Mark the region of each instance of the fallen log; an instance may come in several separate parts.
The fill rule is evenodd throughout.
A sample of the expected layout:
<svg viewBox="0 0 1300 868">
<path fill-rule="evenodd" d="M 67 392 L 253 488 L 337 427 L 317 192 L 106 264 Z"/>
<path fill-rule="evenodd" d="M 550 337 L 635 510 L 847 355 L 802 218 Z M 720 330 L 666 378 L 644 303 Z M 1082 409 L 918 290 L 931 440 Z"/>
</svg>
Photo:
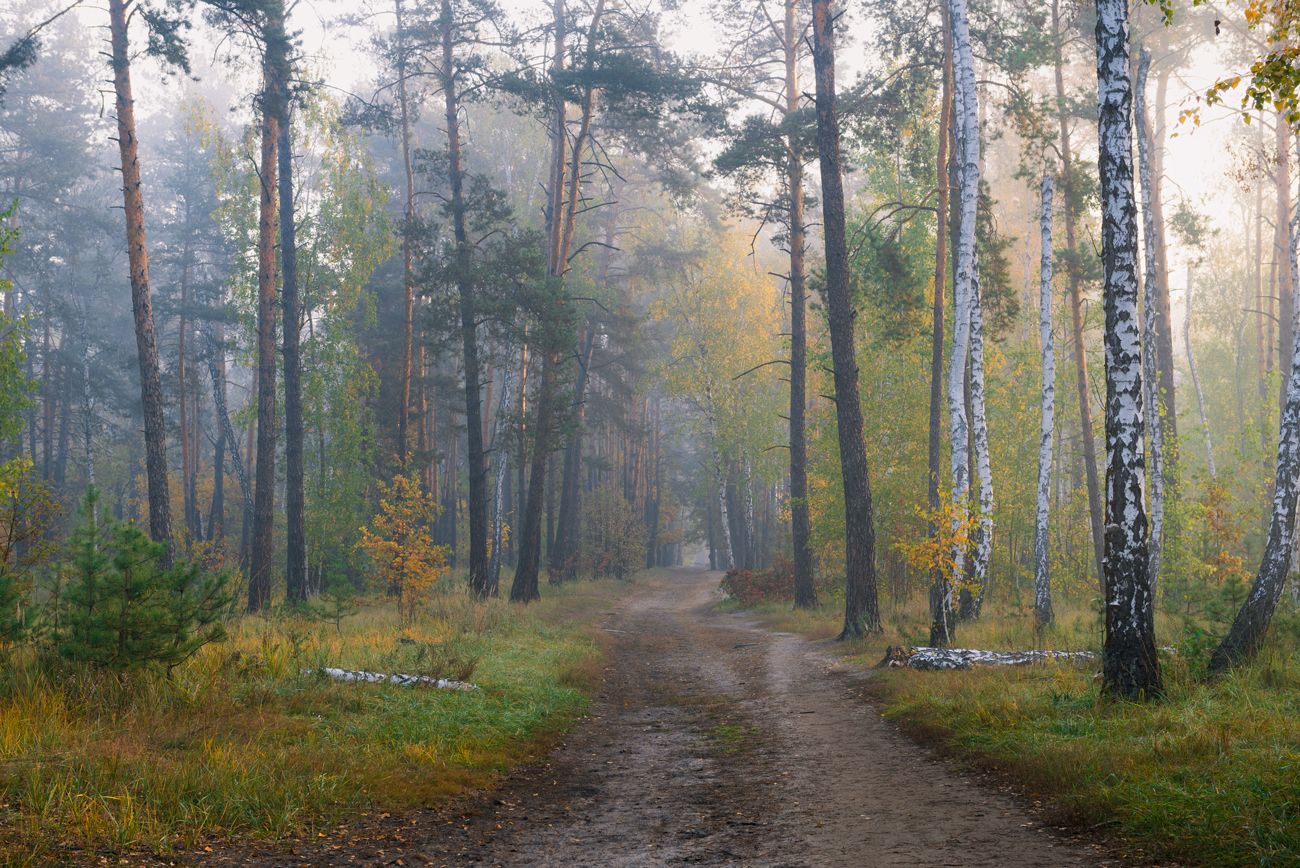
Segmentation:
<svg viewBox="0 0 1300 868">
<path fill-rule="evenodd" d="M 889 646 L 877 668 L 911 668 L 921 670 L 940 670 L 967 669 L 976 666 L 1022 666 L 1046 662 L 1080 663 L 1093 661 L 1099 658 L 1094 651 L 1046 651 L 1034 650 L 1005 652 L 971 649 L 949 648 Z"/>
<path fill-rule="evenodd" d="M 477 686 L 464 681 L 423 675 L 401 674 L 389 674 L 329 667 L 303 669 L 303 674 L 324 676 L 334 680 L 346 682 L 387 683 L 405 687 L 414 687 L 418 686 L 463 691 L 478 690 Z"/>
</svg>

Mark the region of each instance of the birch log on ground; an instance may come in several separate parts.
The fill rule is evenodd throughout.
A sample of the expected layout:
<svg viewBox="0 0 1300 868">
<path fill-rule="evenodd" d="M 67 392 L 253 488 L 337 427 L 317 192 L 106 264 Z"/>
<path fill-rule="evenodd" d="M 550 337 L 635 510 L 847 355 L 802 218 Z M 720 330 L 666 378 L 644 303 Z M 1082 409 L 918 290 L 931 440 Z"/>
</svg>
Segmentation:
<svg viewBox="0 0 1300 868">
<path fill-rule="evenodd" d="M 302 669 L 303 675 L 317 675 L 338 681 L 354 683 L 387 683 L 405 687 L 428 687 L 464 691 L 478 690 L 477 686 L 464 681 L 421 675 L 395 673 L 391 674 L 331 667 Z"/>
<path fill-rule="evenodd" d="M 1160 296 L 1158 282 L 1164 276 L 1159 267 L 1161 238 L 1155 227 L 1150 166 L 1151 140 L 1146 117 L 1145 90 L 1150 64 L 1150 53 L 1143 48 L 1140 53 L 1135 93 L 1135 117 L 1138 146 L 1143 225 L 1145 274 L 1143 312 L 1142 363 L 1150 445 L 1150 465 L 1151 519 L 1148 556 L 1150 580 L 1154 593 L 1158 581 L 1163 542 L 1164 488 L 1164 451 L 1163 416 L 1158 388 L 1157 367 L 1160 317 L 1157 310 Z"/>
<path fill-rule="evenodd" d="M 1053 184 L 1051 176 L 1045 174 L 1041 183 L 1040 242 L 1040 316 L 1039 321 L 1042 367 L 1041 419 L 1035 533 L 1035 622 L 1039 630 L 1054 619 L 1050 586 L 1048 521 L 1049 517 L 1051 470 L 1053 447 L 1055 364 L 1052 328 L 1052 218 Z"/>
<path fill-rule="evenodd" d="M 920 670 L 941 670 L 968 669 L 977 666 L 1023 666 L 1039 663 L 1087 663 L 1097 660 L 1098 654 L 1090 651 L 1056 651 L 1052 650 L 994 651 L 974 649 L 890 646 L 876 668 L 908 668 Z"/>
</svg>

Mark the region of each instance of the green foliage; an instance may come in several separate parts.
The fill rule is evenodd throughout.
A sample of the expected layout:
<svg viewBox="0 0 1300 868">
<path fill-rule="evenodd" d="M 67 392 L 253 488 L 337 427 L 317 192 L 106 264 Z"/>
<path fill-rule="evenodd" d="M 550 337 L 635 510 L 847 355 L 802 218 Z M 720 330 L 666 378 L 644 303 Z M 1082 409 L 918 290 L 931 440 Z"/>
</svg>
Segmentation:
<svg viewBox="0 0 1300 868">
<path fill-rule="evenodd" d="M 24 590 L 15 574 L 9 570 L 0 570 L 0 651 L 22 639 L 26 627 L 22 614 L 22 605 L 25 599 Z"/>
<path fill-rule="evenodd" d="M 337 633 L 341 633 L 343 620 L 357 613 L 360 609 L 360 603 L 355 586 L 342 572 L 336 569 L 327 569 L 325 586 L 309 604 L 309 611 L 316 619 L 334 624 Z"/>
<path fill-rule="evenodd" d="M 117 673 L 160 666 L 169 669 L 188 659 L 204 645 L 225 640 L 226 634 L 222 619 L 231 604 L 228 573 L 209 573 L 196 561 L 182 561 L 164 567 L 166 544 L 152 542 L 136 524 L 102 520 L 97 514 L 98 495 L 92 487 L 83 502 L 82 523 L 73 534 L 73 559 L 64 567 L 69 574 L 54 642 L 59 655 L 68 661 L 91 664 Z"/>
<path fill-rule="evenodd" d="M 647 538 L 645 524 L 639 511 L 633 503 L 629 502 L 615 484 L 611 483 L 591 493 L 586 500 L 586 520 L 583 550 L 589 572 L 594 576 L 624 579 L 641 569 L 645 565 Z"/>
</svg>

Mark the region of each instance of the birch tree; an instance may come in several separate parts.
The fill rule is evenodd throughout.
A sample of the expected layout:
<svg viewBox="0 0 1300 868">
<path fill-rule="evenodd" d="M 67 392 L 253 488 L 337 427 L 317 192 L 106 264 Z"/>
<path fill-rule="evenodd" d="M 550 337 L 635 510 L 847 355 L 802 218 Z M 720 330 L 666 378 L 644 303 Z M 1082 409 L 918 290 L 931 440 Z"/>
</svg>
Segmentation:
<svg viewBox="0 0 1300 868">
<path fill-rule="evenodd" d="M 1053 454 L 1055 363 L 1052 327 L 1052 217 L 1053 183 L 1050 175 L 1044 174 L 1041 183 L 1039 328 L 1042 364 L 1042 386 L 1034 552 L 1035 564 L 1035 623 L 1039 630 L 1052 622 L 1054 615 L 1052 604 L 1049 567 L 1049 521 L 1051 473 Z"/>
<path fill-rule="evenodd" d="M 953 48 L 954 105 L 958 172 L 958 226 L 954 283 L 954 314 L 953 339 L 948 376 L 948 399 L 951 439 L 952 495 L 955 525 L 964 525 L 968 514 L 971 484 L 969 463 L 971 428 L 966 406 L 966 376 L 968 359 L 972 359 L 975 297 L 978 293 L 976 266 L 976 227 L 980 165 L 978 120 L 973 57 L 966 0 L 948 0 L 948 17 Z M 953 571 L 942 594 L 943 604 L 949 611 L 953 608 L 955 590 L 965 582 L 967 552 L 963 543 L 953 551 Z M 953 627 L 948 623 L 943 638 L 945 643 L 953 641 Z M 982 335 L 979 354 L 982 365 Z M 980 389 L 982 414 L 982 370 Z"/>
<path fill-rule="evenodd" d="M 1127 0 L 1098 0 L 1096 38 L 1099 121 L 1099 170 L 1102 216 L 1102 254 L 1104 278 L 1106 398 L 1107 504 L 1104 563 L 1105 637 L 1103 649 L 1103 692 L 1114 697 L 1137 699 L 1153 697 L 1163 692 L 1154 634 L 1154 602 L 1149 575 L 1147 524 L 1144 502 L 1143 396 L 1137 302 L 1137 235 L 1132 162 L 1132 83 L 1129 77 L 1129 30 Z"/>
</svg>

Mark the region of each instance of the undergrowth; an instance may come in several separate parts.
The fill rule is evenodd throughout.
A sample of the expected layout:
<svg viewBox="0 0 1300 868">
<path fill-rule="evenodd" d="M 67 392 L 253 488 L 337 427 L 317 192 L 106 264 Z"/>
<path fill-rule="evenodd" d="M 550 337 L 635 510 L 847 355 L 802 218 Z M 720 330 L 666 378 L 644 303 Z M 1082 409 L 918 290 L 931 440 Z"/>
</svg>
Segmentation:
<svg viewBox="0 0 1300 868">
<path fill-rule="evenodd" d="M 536 753 L 583 708 L 600 672 L 600 653 L 592 623 L 616 590 L 613 583 L 568 584 L 525 610 L 496 600 L 478 604 L 461 593 L 444 595 L 406 627 L 393 604 L 373 599 L 336 625 L 292 614 L 242 618 L 230 626 L 231 641 L 207 647 L 171 675 L 144 672 L 115 678 L 89 668 L 61 672 L 56 681 L 33 655 L 18 651 L 0 671 L 0 861 L 39 863 L 61 847 L 163 851 L 233 834 L 272 837 L 313 830 L 369 810 L 398 810 L 428 804 L 488 783 L 495 775 Z M 325 665 L 468 679 L 481 689 L 467 692 L 334 682 L 309 671 Z"/>
</svg>

